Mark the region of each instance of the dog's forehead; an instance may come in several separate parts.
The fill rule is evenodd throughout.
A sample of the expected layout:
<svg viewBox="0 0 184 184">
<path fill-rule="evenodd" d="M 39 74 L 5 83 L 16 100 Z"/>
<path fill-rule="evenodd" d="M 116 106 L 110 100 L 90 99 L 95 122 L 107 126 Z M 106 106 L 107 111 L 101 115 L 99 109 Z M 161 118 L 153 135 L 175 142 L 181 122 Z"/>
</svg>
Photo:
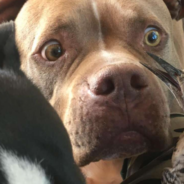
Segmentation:
<svg viewBox="0 0 184 184">
<path fill-rule="evenodd" d="M 94 14 L 98 12 L 99 15 L 105 13 L 105 14 L 109 13 L 113 16 L 117 14 L 127 14 L 127 16 L 131 16 L 132 12 L 143 15 L 145 14 L 149 15 L 151 14 L 155 14 L 162 17 L 164 19 L 164 14 L 168 17 L 169 13 L 163 1 L 157 0 L 103 0 L 55 0 L 54 3 L 50 0 L 37 0 L 29 0 L 26 4 L 26 8 L 22 9 L 28 10 L 26 9 L 28 8 L 34 8 L 30 11 L 26 12 L 26 14 L 34 14 L 35 11 L 37 15 L 36 17 L 46 17 L 49 19 L 60 16 L 62 16 L 66 17 L 70 15 L 75 15 L 81 13 L 81 14 L 85 13 L 86 15 L 91 13 L 90 12 L 91 10 Z M 129 11 L 132 10 L 131 12 Z"/>
<path fill-rule="evenodd" d="M 169 12 L 165 5 L 163 1 L 159 0 L 101 0 L 54 0 L 54 4 L 52 0 L 29 0 L 26 4 L 22 10 L 20 14 L 25 14 L 31 22 L 31 19 L 34 23 L 44 19 L 43 23 L 44 22 L 49 22 L 49 27 L 52 23 L 56 24 L 56 19 L 60 20 L 65 21 L 72 18 L 76 20 L 79 16 L 89 18 L 92 12 L 96 18 L 101 18 L 105 13 L 105 15 L 109 14 L 114 17 L 120 15 L 124 18 L 128 19 L 135 16 L 140 17 L 155 16 L 162 20 L 167 22 L 168 16 L 170 16 Z"/>
</svg>

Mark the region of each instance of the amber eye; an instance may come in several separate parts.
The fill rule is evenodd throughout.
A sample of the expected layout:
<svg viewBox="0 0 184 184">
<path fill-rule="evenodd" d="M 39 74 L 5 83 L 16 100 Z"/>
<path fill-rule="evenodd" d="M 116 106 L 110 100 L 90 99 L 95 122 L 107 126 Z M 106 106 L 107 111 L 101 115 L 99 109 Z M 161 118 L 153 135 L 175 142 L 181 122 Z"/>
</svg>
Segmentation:
<svg viewBox="0 0 184 184">
<path fill-rule="evenodd" d="M 154 47 L 158 45 L 159 45 L 159 44 L 161 41 L 161 36 L 159 32 L 158 33 L 157 29 L 152 27 L 152 28 L 150 27 L 146 29 L 145 32 L 144 39 L 144 43 L 149 46 Z"/>
<path fill-rule="evenodd" d="M 42 51 L 42 53 L 41 53 L 43 58 L 49 61 L 55 61 L 61 57 L 63 55 L 64 51 L 59 43 L 55 41 L 50 41 L 52 42 L 47 43 L 44 47 Z"/>
</svg>

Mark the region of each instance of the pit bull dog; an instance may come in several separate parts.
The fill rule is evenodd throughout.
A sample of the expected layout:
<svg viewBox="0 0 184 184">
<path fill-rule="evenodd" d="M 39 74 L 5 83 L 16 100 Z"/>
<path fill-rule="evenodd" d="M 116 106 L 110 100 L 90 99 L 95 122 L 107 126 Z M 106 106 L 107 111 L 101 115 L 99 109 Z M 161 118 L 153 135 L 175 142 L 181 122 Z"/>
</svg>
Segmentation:
<svg viewBox="0 0 184 184">
<path fill-rule="evenodd" d="M 84 180 L 79 170 L 74 161 L 70 141 L 67 133 L 58 115 L 36 87 L 30 82 L 22 72 L 18 70 L 19 62 L 19 55 L 15 47 L 14 34 L 14 23 L 5 23 L 0 26 L 0 107 L 0 184 L 27 184 L 31 183 L 38 184 L 58 184 L 62 183 L 69 184 L 85 184 Z"/>
<path fill-rule="evenodd" d="M 63 121 L 71 140 L 75 161 L 81 168 L 89 183 L 111 183 L 116 184 L 122 181 L 120 174 L 124 159 L 136 156 L 149 151 L 157 151 L 165 149 L 171 144 L 170 117 L 171 112 L 180 110 L 176 101 L 160 80 L 142 66 L 139 62 L 152 62 L 145 51 L 158 55 L 178 68 L 183 67 L 184 63 L 184 43 L 182 22 L 173 21 L 167 7 L 163 1 L 159 0 L 66 0 L 30 0 L 25 3 L 16 20 L 16 39 L 21 61 L 21 68 L 26 74 L 38 87 L 57 112 Z"/>
</svg>

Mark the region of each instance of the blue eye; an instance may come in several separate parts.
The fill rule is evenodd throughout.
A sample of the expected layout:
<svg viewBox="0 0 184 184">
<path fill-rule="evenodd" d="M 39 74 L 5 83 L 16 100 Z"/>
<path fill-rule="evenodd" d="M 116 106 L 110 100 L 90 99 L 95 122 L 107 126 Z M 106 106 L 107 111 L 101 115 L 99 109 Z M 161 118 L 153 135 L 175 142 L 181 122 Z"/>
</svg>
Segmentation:
<svg viewBox="0 0 184 184">
<path fill-rule="evenodd" d="M 144 43 L 149 46 L 154 47 L 158 45 L 159 45 L 159 44 L 161 40 L 161 36 L 159 32 L 154 28 L 147 28 L 145 32 L 144 39 Z"/>
</svg>

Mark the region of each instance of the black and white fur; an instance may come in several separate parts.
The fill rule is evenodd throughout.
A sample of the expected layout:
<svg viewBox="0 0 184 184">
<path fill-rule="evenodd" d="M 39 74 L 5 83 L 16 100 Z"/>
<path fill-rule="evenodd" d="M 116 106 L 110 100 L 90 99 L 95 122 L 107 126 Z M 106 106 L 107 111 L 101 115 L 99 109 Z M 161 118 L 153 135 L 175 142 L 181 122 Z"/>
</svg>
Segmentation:
<svg viewBox="0 0 184 184">
<path fill-rule="evenodd" d="M 18 68 L 19 66 L 19 58 L 14 41 L 14 24 L 13 22 L 0 25 L 0 184 L 81 184 L 85 183 L 81 174 L 73 159 L 71 145 L 66 131 L 60 119 L 55 111 L 42 95 L 38 89 L 30 82 Z"/>
</svg>

